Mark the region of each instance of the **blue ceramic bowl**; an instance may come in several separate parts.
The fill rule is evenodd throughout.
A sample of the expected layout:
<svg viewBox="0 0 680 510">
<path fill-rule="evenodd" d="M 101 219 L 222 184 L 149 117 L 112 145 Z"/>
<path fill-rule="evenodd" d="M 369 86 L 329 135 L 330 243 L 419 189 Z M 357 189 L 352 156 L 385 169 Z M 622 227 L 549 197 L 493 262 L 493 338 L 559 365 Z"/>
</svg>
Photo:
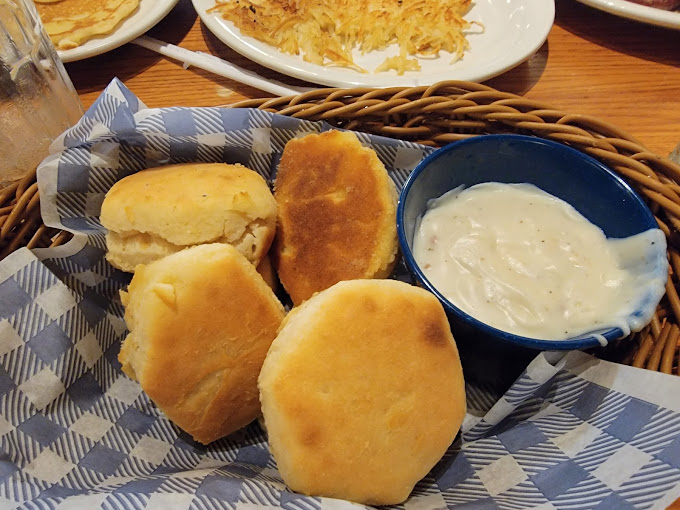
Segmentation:
<svg viewBox="0 0 680 510">
<path fill-rule="evenodd" d="M 482 182 L 530 183 L 569 203 L 590 221 L 601 228 L 607 237 L 622 238 L 658 227 L 654 218 L 645 204 L 625 182 L 597 160 L 569 147 L 539 138 L 517 135 L 483 135 L 452 143 L 434 152 L 420 163 L 412 173 L 401 191 L 397 214 L 397 225 L 400 244 L 406 264 L 420 284 L 435 294 L 444 305 L 454 330 L 472 337 L 477 344 L 483 339 L 495 342 L 494 348 L 512 346 L 533 351 L 582 349 L 600 345 L 601 337 L 589 334 L 565 340 L 555 341 L 527 338 L 493 328 L 462 311 L 438 292 L 421 271 L 412 254 L 412 245 L 417 222 L 426 209 L 428 201 L 462 185 L 469 187 Z M 658 251 L 651 254 L 652 273 L 660 279 L 659 287 L 641 298 L 636 314 L 651 315 L 663 295 L 667 268 L 665 239 L 657 245 Z M 624 333 L 619 327 L 594 332 L 608 340 L 619 339 Z"/>
</svg>

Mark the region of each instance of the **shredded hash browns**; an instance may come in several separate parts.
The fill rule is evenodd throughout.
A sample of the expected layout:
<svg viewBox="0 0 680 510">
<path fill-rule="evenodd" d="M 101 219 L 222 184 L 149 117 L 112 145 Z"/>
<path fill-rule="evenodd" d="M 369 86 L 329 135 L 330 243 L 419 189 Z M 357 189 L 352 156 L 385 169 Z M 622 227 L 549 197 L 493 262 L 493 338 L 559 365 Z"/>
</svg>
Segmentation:
<svg viewBox="0 0 680 510">
<path fill-rule="evenodd" d="M 334 65 L 353 68 L 365 73 L 352 59 L 352 50 L 358 47 L 362 54 L 375 50 L 382 50 L 393 44 L 398 44 L 399 56 L 388 58 L 374 71 L 378 72 L 393 69 L 400 75 L 407 71 L 420 70 L 417 57 L 438 56 L 440 51 L 451 52 L 457 61 L 469 47 L 465 32 L 475 22 L 467 22 L 463 17 L 470 8 L 472 0 L 216 0 L 217 4 L 209 12 L 220 12 L 222 17 L 233 22 L 242 34 L 253 37 L 290 54 L 302 54 L 305 61 L 320 65 Z"/>
</svg>

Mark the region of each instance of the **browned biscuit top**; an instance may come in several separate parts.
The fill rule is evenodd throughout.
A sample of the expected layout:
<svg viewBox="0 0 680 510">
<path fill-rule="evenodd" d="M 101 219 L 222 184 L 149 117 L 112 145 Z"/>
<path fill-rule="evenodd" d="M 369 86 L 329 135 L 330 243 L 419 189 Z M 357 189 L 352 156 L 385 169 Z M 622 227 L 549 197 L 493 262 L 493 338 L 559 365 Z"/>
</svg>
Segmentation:
<svg viewBox="0 0 680 510">
<path fill-rule="evenodd" d="M 465 414 L 465 393 L 462 369 L 456 347 L 443 308 L 434 295 L 422 289 L 394 280 L 363 280 L 341 282 L 317 294 L 289 313 L 270 349 L 259 378 L 263 412 L 273 453 L 284 480 L 293 490 L 307 494 L 340 498 L 367 504 L 396 504 L 406 499 L 416 482 L 424 476 L 441 457 L 454 439 Z"/>
<path fill-rule="evenodd" d="M 256 382 L 262 362 L 284 316 L 283 307 L 251 263 L 231 246 L 224 244 L 208 244 L 185 249 L 138 269 L 124 297 L 125 317 L 130 333 L 122 346 L 119 358 L 125 373 L 139 381 L 142 388 L 168 417 L 197 440 L 206 444 L 248 424 L 260 414 L 260 407 Z"/>
<path fill-rule="evenodd" d="M 101 206 L 100 221 L 107 230 L 107 260 L 116 267 L 132 273 L 138 264 L 146 264 L 189 246 L 208 243 L 228 243 L 256 265 L 267 252 L 274 238 L 277 212 L 276 202 L 265 179 L 256 172 L 238 164 L 208 163 L 185 163 L 146 169 L 121 179 L 110 188 Z"/>
<path fill-rule="evenodd" d="M 282 283 L 296 304 L 307 299 L 314 293 L 343 280 L 388 276 L 396 255 L 396 194 L 392 183 L 384 167 L 372 150 L 362 146 L 354 134 L 336 131 L 291 140 L 286 146 L 278 170 L 275 189 L 275 197 L 279 206 L 279 219 L 276 246 L 278 272 Z"/>
</svg>

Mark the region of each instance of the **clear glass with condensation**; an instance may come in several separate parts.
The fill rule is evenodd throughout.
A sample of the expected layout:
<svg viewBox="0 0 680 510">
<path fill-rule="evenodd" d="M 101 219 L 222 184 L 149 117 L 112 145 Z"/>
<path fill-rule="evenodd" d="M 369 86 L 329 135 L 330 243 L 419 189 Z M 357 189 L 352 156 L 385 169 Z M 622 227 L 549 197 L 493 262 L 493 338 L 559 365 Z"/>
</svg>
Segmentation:
<svg viewBox="0 0 680 510">
<path fill-rule="evenodd" d="M 29 0 L 0 0 L 0 188 L 32 172 L 48 153 L 51 142 L 66 129 L 75 123 L 82 116 L 82 107 L 77 94 L 52 43 L 43 28 L 33 2 Z"/>
</svg>

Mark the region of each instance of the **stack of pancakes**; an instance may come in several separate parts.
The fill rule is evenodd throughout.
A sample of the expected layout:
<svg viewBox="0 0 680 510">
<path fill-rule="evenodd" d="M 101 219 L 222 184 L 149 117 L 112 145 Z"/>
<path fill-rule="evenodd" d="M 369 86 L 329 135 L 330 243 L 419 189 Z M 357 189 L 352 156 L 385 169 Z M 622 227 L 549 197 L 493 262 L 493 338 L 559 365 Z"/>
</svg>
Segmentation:
<svg viewBox="0 0 680 510">
<path fill-rule="evenodd" d="M 111 33 L 119 24 L 136 10 L 140 0 L 35 0 L 36 6 L 44 26 L 54 45 L 60 50 L 72 49 L 95 37 Z"/>
</svg>

